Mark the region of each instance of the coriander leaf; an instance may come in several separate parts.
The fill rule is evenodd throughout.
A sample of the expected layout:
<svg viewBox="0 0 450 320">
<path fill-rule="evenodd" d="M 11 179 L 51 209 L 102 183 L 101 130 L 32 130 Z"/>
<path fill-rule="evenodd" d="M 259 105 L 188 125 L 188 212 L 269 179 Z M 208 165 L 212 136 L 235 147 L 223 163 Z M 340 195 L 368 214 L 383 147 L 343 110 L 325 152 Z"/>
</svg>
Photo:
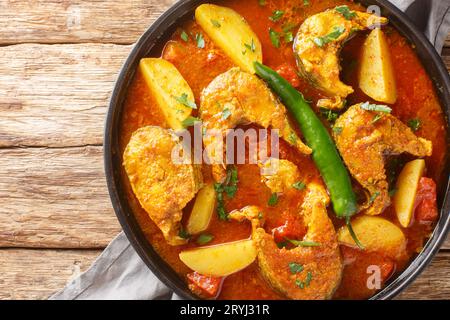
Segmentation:
<svg viewBox="0 0 450 320">
<path fill-rule="evenodd" d="M 227 108 L 225 108 L 222 112 L 222 119 L 224 120 L 228 119 L 231 115 L 232 114 L 230 110 Z"/>
<path fill-rule="evenodd" d="M 195 125 L 196 122 L 201 122 L 201 119 L 191 116 L 189 116 L 189 117 L 184 120 L 183 120 L 182 124 L 184 128 L 187 128 Z"/>
<path fill-rule="evenodd" d="M 250 50 L 251 52 L 255 52 L 256 51 L 256 47 L 253 37 L 251 40 L 251 43 L 249 44 L 246 43 L 244 44 L 246 48 Z"/>
<path fill-rule="evenodd" d="M 205 47 L 205 41 L 202 34 L 201 33 L 197 33 L 195 36 L 196 44 L 197 42 L 197 47 L 202 49 L 203 48 Z"/>
<path fill-rule="evenodd" d="M 269 199 L 268 201 L 268 205 L 273 207 L 273 206 L 277 205 L 278 201 L 278 197 L 277 193 L 273 193 Z"/>
<path fill-rule="evenodd" d="M 338 113 L 333 111 L 329 109 L 324 108 L 320 108 L 319 110 L 322 115 L 323 116 L 327 119 L 326 120 L 332 123 L 334 123 L 337 119 L 339 115 Z"/>
<path fill-rule="evenodd" d="M 344 16 L 345 19 L 350 20 L 351 20 L 356 17 L 356 13 L 355 12 L 350 10 L 348 6 L 344 5 L 343 5 L 335 8 L 336 11 Z"/>
<path fill-rule="evenodd" d="M 211 22 L 214 27 L 219 28 L 221 27 L 221 25 L 217 20 L 211 19 Z"/>
<path fill-rule="evenodd" d="M 279 48 L 280 46 L 280 37 L 279 33 L 274 30 L 271 28 L 270 27 L 269 32 L 270 39 L 272 43 L 275 48 Z"/>
<path fill-rule="evenodd" d="M 290 272 L 293 274 L 299 273 L 303 271 L 304 269 L 304 267 L 300 264 L 294 262 L 290 262 L 289 265 Z"/>
<path fill-rule="evenodd" d="M 206 244 L 213 240 L 214 238 L 215 237 L 210 234 L 202 234 L 198 236 L 197 241 L 196 239 L 197 244 L 202 245 Z"/>
<path fill-rule="evenodd" d="M 186 239 L 190 239 L 191 237 L 191 236 L 187 231 L 182 228 L 181 228 L 178 235 L 179 235 L 180 238 Z"/>
<path fill-rule="evenodd" d="M 180 36 L 182 40 L 184 40 L 186 42 L 190 41 L 189 40 L 189 36 L 184 30 L 182 31 Z"/>
<path fill-rule="evenodd" d="M 265 6 L 266 4 L 266 0 L 258 0 L 258 4 L 261 6 Z"/>
<path fill-rule="evenodd" d="M 345 27 L 341 26 L 334 26 L 333 31 L 327 35 L 326 35 L 322 37 L 317 37 L 313 39 L 313 41 L 318 47 L 322 47 L 327 44 L 333 41 L 338 39 L 345 31 L 346 30 Z"/>
<path fill-rule="evenodd" d="M 372 120 L 372 124 L 373 124 L 379 121 L 379 120 L 384 116 L 380 114 L 376 114 Z"/>
<path fill-rule="evenodd" d="M 174 99 L 181 104 L 192 109 L 197 109 L 197 106 L 195 102 L 189 100 L 188 98 L 188 94 L 184 93 L 179 97 L 174 96 Z"/>
<path fill-rule="evenodd" d="M 308 6 L 310 4 L 309 0 L 303 0 L 303 2 L 304 6 Z"/>
<path fill-rule="evenodd" d="M 306 185 L 304 182 L 300 181 L 297 182 L 292 185 L 292 187 L 298 190 L 302 190 L 305 189 Z"/>
<path fill-rule="evenodd" d="M 333 130 L 334 133 L 339 135 L 340 134 L 342 133 L 343 129 L 342 127 L 333 126 L 332 130 Z"/>
<path fill-rule="evenodd" d="M 305 285 L 305 283 L 297 279 L 295 282 L 296 286 L 300 287 L 298 288 L 304 289 Z"/>
<path fill-rule="evenodd" d="M 288 137 L 288 139 L 290 143 L 295 145 L 297 142 L 297 136 L 292 132 L 291 132 Z"/>
<path fill-rule="evenodd" d="M 392 111 L 393 110 L 389 107 L 385 105 L 381 105 L 371 104 L 368 102 L 366 102 L 360 105 L 361 108 L 368 111 L 374 111 L 387 113 L 391 113 Z"/>
<path fill-rule="evenodd" d="M 378 197 L 379 195 L 380 197 L 380 192 L 378 191 L 376 192 L 372 195 L 371 196 L 369 200 L 369 205 L 373 204 L 374 202 Z"/>
<path fill-rule="evenodd" d="M 312 279 L 312 274 L 309 270 L 307 273 L 307 275 L 305 281 L 305 286 L 307 287 L 309 286 Z"/>
<path fill-rule="evenodd" d="M 286 237 L 286 240 L 295 246 L 300 247 L 316 247 L 321 246 L 321 244 L 316 242 L 310 241 L 303 241 L 288 239 Z"/>
<path fill-rule="evenodd" d="M 293 41 L 294 39 L 293 33 L 291 32 L 286 32 L 284 35 L 284 39 L 286 43 L 289 43 Z"/>
<path fill-rule="evenodd" d="M 418 118 L 413 118 L 415 119 L 410 119 L 407 123 L 410 128 L 415 132 L 419 130 L 421 126 L 421 120 Z"/>
<path fill-rule="evenodd" d="M 273 14 L 270 18 L 269 16 L 269 20 L 271 20 L 273 22 L 279 21 L 283 16 L 284 15 L 284 11 L 280 10 L 275 10 L 274 12 L 273 10 Z"/>
</svg>

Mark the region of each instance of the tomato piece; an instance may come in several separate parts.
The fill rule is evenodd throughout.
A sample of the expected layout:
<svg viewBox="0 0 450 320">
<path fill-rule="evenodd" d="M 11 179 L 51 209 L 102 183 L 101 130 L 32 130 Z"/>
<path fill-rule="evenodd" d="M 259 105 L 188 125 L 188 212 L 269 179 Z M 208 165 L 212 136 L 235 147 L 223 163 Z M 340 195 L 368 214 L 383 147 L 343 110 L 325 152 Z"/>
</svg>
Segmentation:
<svg viewBox="0 0 450 320">
<path fill-rule="evenodd" d="M 217 296 L 220 289 L 223 277 L 214 277 L 202 275 L 196 272 L 192 272 L 194 273 L 186 274 L 189 282 L 189 287 L 192 291 L 200 296 L 207 298 L 213 298 Z"/>
<path fill-rule="evenodd" d="M 298 88 L 300 85 L 300 78 L 295 67 L 287 63 L 285 63 L 276 68 L 277 72 L 290 83 L 293 87 Z"/>
<path fill-rule="evenodd" d="M 300 219 L 296 219 L 295 217 L 287 217 L 285 224 L 272 230 L 273 236 L 276 243 L 281 243 L 286 241 L 286 239 L 296 240 L 301 239 L 304 235 L 305 231 L 305 227 L 303 223 Z"/>
<path fill-rule="evenodd" d="M 422 177 L 419 182 L 419 186 L 417 192 L 416 200 L 415 205 L 415 218 L 417 222 L 427 223 L 435 221 L 438 217 L 438 213 L 436 197 L 436 184 L 431 178 Z"/>
</svg>

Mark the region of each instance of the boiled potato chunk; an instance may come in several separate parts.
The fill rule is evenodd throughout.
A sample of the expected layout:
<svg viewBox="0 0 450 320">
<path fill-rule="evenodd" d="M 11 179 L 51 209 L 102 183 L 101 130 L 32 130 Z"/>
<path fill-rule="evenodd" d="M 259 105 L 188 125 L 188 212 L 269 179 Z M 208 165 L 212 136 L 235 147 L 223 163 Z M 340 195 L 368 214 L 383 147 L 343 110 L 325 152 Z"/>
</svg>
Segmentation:
<svg viewBox="0 0 450 320">
<path fill-rule="evenodd" d="M 206 230 L 208 227 L 215 208 L 216 193 L 213 184 L 208 184 L 202 188 L 197 195 L 192 211 L 187 223 L 186 229 L 189 234 L 197 234 L 201 232 Z"/>
<path fill-rule="evenodd" d="M 367 38 L 364 44 L 362 52 L 362 57 L 359 76 L 359 85 L 362 91 L 367 95 L 377 101 L 392 104 L 396 102 L 397 98 L 397 92 L 395 78 L 388 44 L 385 36 L 381 30 L 377 28 L 372 31 Z"/>
<path fill-rule="evenodd" d="M 191 114 L 194 106 L 194 95 L 188 84 L 175 66 L 166 60 L 159 58 L 145 58 L 140 61 L 140 69 L 153 96 L 155 97 L 159 107 L 164 114 L 167 124 L 174 130 L 180 130 L 184 128 L 183 123 Z M 190 107 L 185 104 L 192 104 Z M 184 105 L 182 102 L 186 102 Z"/>
<path fill-rule="evenodd" d="M 416 196 L 420 179 L 423 175 L 425 170 L 425 161 L 422 159 L 417 159 L 406 164 L 399 176 L 397 182 L 397 191 L 393 200 L 395 210 L 400 223 L 405 229 L 409 226 L 413 215 Z"/>
<path fill-rule="evenodd" d="M 406 239 L 401 229 L 391 222 L 383 218 L 363 215 L 353 220 L 352 223 L 353 228 L 357 237 L 367 251 L 375 251 L 383 253 L 392 258 L 398 258 L 404 253 L 406 245 Z M 347 227 L 345 226 L 338 230 L 338 239 L 340 243 L 356 246 L 356 244 L 352 238 Z"/>
<path fill-rule="evenodd" d="M 262 62 L 262 46 L 257 36 L 252 30 L 244 18 L 232 9 L 211 4 L 203 4 L 196 9 L 195 16 L 198 23 L 212 40 L 219 47 L 230 57 L 232 61 L 245 71 L 255 73 L 253 65 L 254 61 Z"/>
<path fill-rule="evenodd" d="M 255 260 L 257 253 L 252 240 L 242 240 L 235 242 L 183 251 L 179 255 L 180 259 L 191 269 L 203 275 L 218 277 L 226 276 L 237 272 L 247 267 Z"/>
</svg>

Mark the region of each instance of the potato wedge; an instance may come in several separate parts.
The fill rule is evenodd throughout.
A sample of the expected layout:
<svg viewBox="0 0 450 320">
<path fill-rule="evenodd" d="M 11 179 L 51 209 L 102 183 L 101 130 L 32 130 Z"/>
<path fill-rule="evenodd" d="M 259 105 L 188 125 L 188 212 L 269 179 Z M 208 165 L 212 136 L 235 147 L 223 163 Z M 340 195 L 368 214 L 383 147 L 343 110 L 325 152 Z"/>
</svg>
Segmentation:
<svg viewBox="0 0 450 320">
<path fill-rule="evenodd" d="M 218 277 L 226 276 L 242 270 L 252 263 L 256 258 L 257 252 L 252 240 L 243 240 L 239 241 L 212 246 L 183 251 L 179 255 L 180 259 L 191 269 L 203 275 Z"/>
<path fill-rule="evenodd" d="M 145 58 L 140 61 L 140 69 L 152 94 L 156 99 L 160 109 L 161 109 L 169 126 L 174 130 L 179 130 L 184 128 L 183 123 L 191 114 L 195 103 L 194 94 L 186 81 L 173 64 L 161 58 Z"/>
<path fill-rule="evenodd" d="M 399 257 L 404 253 L 406 246 L 406 239 L 401 229 L 391 222 L 385 219 L 379 217 L 363 215 L 354 219 L 352 223 L 353 228 L 358 238 L 367 251 L 375 251 L 383 253 L 390 257 L 395 259 Z M 338 230 L 338 238 L 339 242 L 347 245 L 356 246 L 356 244 L 350 234 L 348 228 L 345 226 Z"/>
<path fill-rule="evenodd" d="M 377 28 L 372 31 L 367 38 L 363 46 L 359 77 L 359 86 L 365 94 L 377 101 L 391 104 L 395 103 L 397 99 L 397 92 L 395 78 L 388 44 L 386 38 L 381 29 Z"/>
<path fill-rule="evenodd" d="M 232 61 L 245 71 L 255 73 L 253 65 L 254 61 L 262 62 L 262 46 L 257 36 L 252 30 L 244 18 L 232 9 L 211 4 L 203 4 L 198 7 L 195 12 L 195 16 L 196 20 L 206 33 L 214 42 L 218 46 L 230 57 Z"/>
<path fill-rule="evenodd" d="M 216 193 L 213 184 L 208 184 L 202 188 L 197 195 L 192 211 L 187 223 L 186 229 L 189 234 L 197 234 L 201 232 L 206 230 L 208 227 L 215 208 Z"/>
<path fill-rule="evenodd" d="M 420 179 L 423 175 L 425 170 L 425 161 L 422 159 L 417 159 L 406 164 L 399 175 L 396 186 L 397 190 L 396 194 L 394 196 L 393 202 L 397 217 L 402 227 L 406 228 L 410 225 L 414 210 L 414 206 Z"/>
</svg>

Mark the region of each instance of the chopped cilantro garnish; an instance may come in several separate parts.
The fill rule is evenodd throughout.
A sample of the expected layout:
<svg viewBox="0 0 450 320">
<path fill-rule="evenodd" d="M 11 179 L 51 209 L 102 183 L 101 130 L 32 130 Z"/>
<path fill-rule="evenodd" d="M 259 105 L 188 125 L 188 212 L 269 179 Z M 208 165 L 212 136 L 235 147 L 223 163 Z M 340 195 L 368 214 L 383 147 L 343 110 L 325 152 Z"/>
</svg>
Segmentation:
<svg viewBox="0 0 450 320">
<path fill-rule="evenodd" d="M 274 12 L 273 10 L 273 15 L 268 19 L 272 21 L 272 22 L 276 22 L 280 20 L 283 16 L 284 15 L 284 11 L 280 10 L 275 10 Z"/>
<path fill-rule="evenodd" d="M 338 39 L 345 31 L 345 27 L 341 26 L 335 26 L 332 32 L 322 37 L 317 37 L 313 39 L 313 41 L 318 47 L 322 47 L 327 44 L 333 41 Z"/>
<path fill-rule="evenodd" d="M 182 40 L 184 40 L 186 42 L 190 41 L 189 40 L 189 36 L 184 30 L 182 31 L 180 36 Z"/>
<path fill-rule="evenodd" d="M 294 39 L 293 33 L 291 32 L 286 32 L 284 35 L 284 39 L 286 43 L 289 43 L 293 41 Z"/>
<path fill-rule="evenodd" d="M 213 240 L 214 236 L 213 236 L 210 234 L 200 234 L 202 235 L 198 236 L 197 241 L 196 239 L 197 244 L 202 245 L 206 244 Z"/>
<path fill-rule="evenodd" d="M 387 113 L 391 113 L 392 111 L 393 110 L 389 107 L 385 105 L 370 104 L 369 102 L 364 102 L 366 103 L 361 104 L 361 108 L 368 111 L 374 111 Z"/>
<path fill-rule="evenodd" d="M 226 212 L 223 193 L 227 193 L 226 194 L 228 198 L 233 198 L 237 192 L 238 176 L 237 168 L 233 166 L 227 169 L 227 175 L 224 183 L 215 183 L 214 188 L 216 192 L 217 202 L 217 208 L 216 210 L 220 220 L 224 220 L 224 221 L 228 220 L 228 215 Z"/>
<path fill-rule="evenodd" d="M 186 239 L 190 239 L 191 237 L 191 236 L 187 231 L 182 228 L 181 228 L 178 235 L 179 235 L 180 238 Z"/>
<path fill-rule="evenodd" d="M 251 40 L 251 43 L 249 44 L 246 43 L 244 44 L 246 48 L 250 50 L 251 52 L 255 52 L 256 51 L 256 47 L 253 37 Z"/>
<path fill-rule="evenodd" d="M 356 17 L 356 13 L 355 12 L 350 10 L 348 6 L 344 5 L 343 5 L 335 8 L 336 11 L 344 16 L 345 19 L 350 20 L 351 20 Z"/>
<path fill-rule="evenodd" d="M 300 264 L 294 262 L 290 262 L 289 265 L 290 272 L 293 274 L 299 273 L 303 271 L 304 269 L 304 267 Z"/>
<path fill-rule="evenodd" d="M 410 128 L 415 132 L 419 130 L 421 126 L 421 120 L 418 118 L 413 118 L 415 119 L 410 119 L 407 123 Z"/>
<path fill-rule="evenodd" d="M 197 33 L 195 36 L 195 38 L 197 45 L 198 48 L 204 48 L 205 46 L 205 41 L 202 34 L 201 33 Z"/>
<path fill-rule="evenodd" d="M 274 30 L 271 28 L 270 27 L 269 32 L 270 39 L 274 47 L 279 48 L 280 46 L 280 37 L 279 33 Z"/>
<path fill-rule="evenodd" d="M 277 205 L 278 201 L 278 197 L 277 193 L 273 193 L 269 199 L 268 201 L 268 205 L 273 207 L 273 206 Z"/>
<path fill-rule="evenodd" d="M 224 120 L 228 119 L 231 115 L 232 114 L 230 110 L 227 108 L 225 108 L 222 112 L 222 119 Z"/>
<path fill-rule="evenodd" d="M 192 101 L 188 99 L 188 94 L 184 93 L 179 97 L 174 97 L 175 100 L 181 104 L 192 109 L 197 109 L 197 105 Z"/>
<path fill-rule="evenodd" d="M 217 20 L 211 19 L 211 22 L 214 27 L 219 28 L 221 27 L 221 25 Z"/>
<path fill-rule="evenodd" d="M 258 0 L 258 4 L 261 6 L 265 6 L 266 4 L 266 0 Z"/>
<path fill-rule="evenodd" d="M 332 130 L 333 130 L 334 133 L 338 135 L 342 133 L 343 129 L 342 127 L 333 126 Z"/>
<path fill-rule="evenodd" d="M 183 120 L 182 124 L 184 128 L 187 128 L 195 125 L 196 122 L 201 122 L 201 119 L 191 116 L 189 116 L 189 117 L 184 120 Z"/>
<path fill-rule="evenodd" d="M 339 115 L 338 113 L 333 111 L 329 109 L 324 108 L 320 108 L 320 112 L 326 119 L 328 121 L 332 123 L 334 123 L 337 119 Z"/>
<path fill-rule="evenodd" d="M 294 188 L 298 190 L 302 190 L 305 189 L 306 185 L 304 182 L 300 181 L 296 182 L 291 186 Z"/>
<path fill-rule="evenodd" d="M 310 241 L 306 241 L 294 240 L 286 238 L 286 242 L 287 241 L 297 247 L 316 247 L 321 246 L 321 244 L 316 242 Z"/>
<path fill-rule="evenodd" d="M 376 114 L 372 120 L 372 124 L 373 124 L 379 121 L 379 120 L 384 116 L 380 114 Z"/>
</svg>

